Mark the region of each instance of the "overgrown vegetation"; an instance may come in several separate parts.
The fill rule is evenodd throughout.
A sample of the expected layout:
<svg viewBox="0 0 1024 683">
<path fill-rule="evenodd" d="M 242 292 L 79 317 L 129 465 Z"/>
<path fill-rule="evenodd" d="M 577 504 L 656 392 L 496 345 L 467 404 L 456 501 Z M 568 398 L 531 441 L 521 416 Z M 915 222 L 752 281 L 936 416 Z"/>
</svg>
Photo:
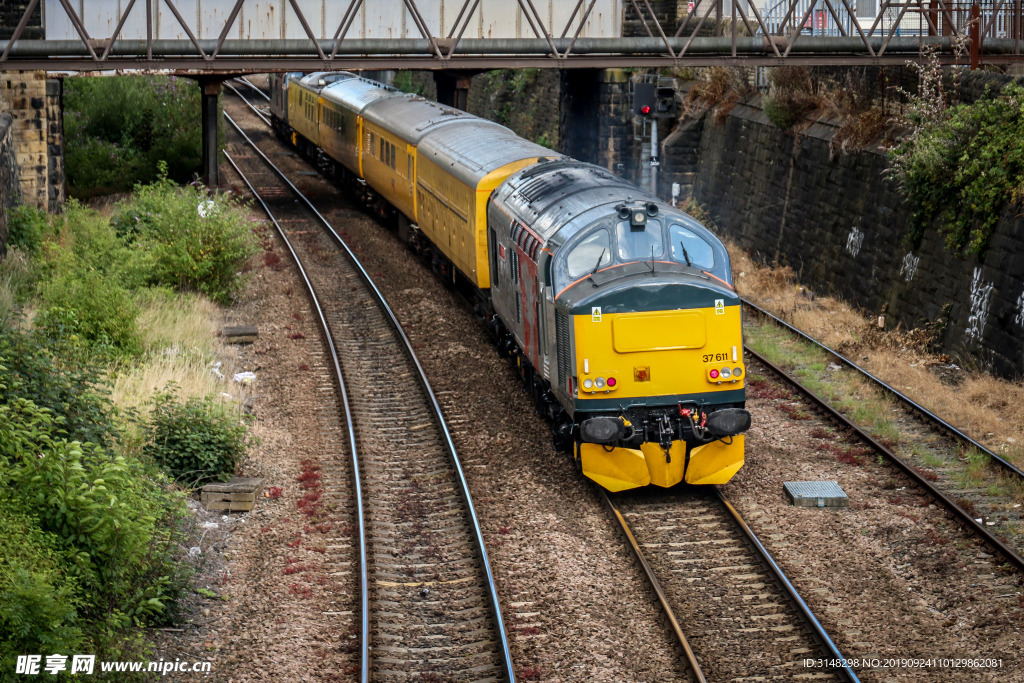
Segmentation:
<svg viewBox="0 0 1024 683">
<path fill-rule="evenodd" d="M 1008 206 L 1018 206 L 1024 198 L 1024 87 L 1012 82 L 998 92 L 971 103 L 950 104 L 953 94 L 944 82 L 943 71 L 934 52 L 929 59 L 920 69 L 918 94 L 910 97 L 906 116 L 909 132 L 891 151 L 890 173 L 913 208 L 913 223 L 909 238 L 911 242 L 919 241 L 926 228 L 936 221 L 950 251 L 983 254 L 993 230 Z"/>
<path fill-rule="evenodd" d="M 214 308 L 197 291 L 225 300 L 239 287 L 237 273 L 256 246 L 246 216 L 229 197 L 208 197 L 202 187 L 178 188 L 164 176 L 118 206 L 116 223 L 71 201 L 62 217 L 20 207 L 12 216 L 13 245 L 0 265 L 0 606 L 0 671 L 13 671 L 16 654 L 93 653 L 106 660 L 144 657 L 146 645 L 140 626 L 166 623 L 173 615 L 175 602 L 188 581 L 192 566 L 182 554 L 191 525 L 184 492 L 170 477 L 188 483 L 233 474 L 248 442 L 236 406 L 207 396 L 222 392 L 209 368 L 212 330 L 191 319 L 196 314 L 209 318 Z M 150 401 L 154 383 L 112 393 L 114 378 L 154 378 L 149 366 L 159 366 L 162 374 L 184 378 L 187 390 Z M 210 384 L 190 380 L 192 374 L 203 376 Z M 197 204 L 210 200 L 201 217 Z M 201 476 L 181 476 L 202 469 Z"/>
<path fill-rule="evenodd" d="M 164 285 L 183 291 L 197 291 L 220 303 L 226 303 L 239 287 L 237 274 L 246 260 L 257 249 L 248 224 L 235 200 L 229 195 L 220 195 L 215 200 L 207 198 L 204 187 L 195 184 L 179 188 L 169 179 L 161 166 L 159 177 L 153 184 L 139 187 L 131 199 L 122 204 L 112 222 L 119 238 L 127 241 L 137 254 L 146 254 L 145 268 L 150 274 L 149 284 Z"/>
<path fill-rule="evenodd" d="M 790 67 L 772 68 L 769 78 L 769 89 L 763 100 L 763 111 L 772 123 L 782 129 L 789 129 L 806 118 L 812 112 L 821 107 L 820 90 L 820 83 L 811 78 L 809 69 L 800 66 Z"/>
<path fill-rule="evenodd" d="M 684 113 L 691 116 L 709 109 L 715 123 L 722 123 L 739 100 L 752 92 L 745 69 L 734 67 L 718 67 L 697 70 L 696 75 L 689 70 L 680 77 L 697 75 L 696 80 L 691 87 L 684 102 Z"/>
<path fill-rule="evenodd" d="M 201 164 L 200 92 L 193 81 L 166 76 L 119 76 L 100 78 L 72 78 L 65 82 L 64 108 L 65 148 L 68 186 L 72 196 L 84 197 L 130 190 L 135 184 L 153 182 L 160 173 L 158 165 L 163 160 L 167 165 L 167 176 L 178 182 L 188 182 Z"/>
<path fill-rule="evenodd" d="M 177 480 L 190 485 L 196 485 L 214 480 L 228 480 L 245 453 L 247 445 L 246 428 L 239 422 L 237 412 L 229 408 L 221 401 L 211 397 L 199 398 L 191 397 L 181 402 L 173 388 L 154 397 L 152 411 L 146 426 L 146 445 L 143 452 L 159 464 Z"/>
</svg>

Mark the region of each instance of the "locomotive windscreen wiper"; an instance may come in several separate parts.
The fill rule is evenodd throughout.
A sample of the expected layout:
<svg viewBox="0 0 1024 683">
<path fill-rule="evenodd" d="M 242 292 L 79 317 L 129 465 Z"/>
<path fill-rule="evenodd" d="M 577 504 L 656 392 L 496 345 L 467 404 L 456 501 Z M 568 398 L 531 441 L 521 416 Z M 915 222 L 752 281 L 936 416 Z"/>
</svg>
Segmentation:
<svg viewBox="0 0 1024 683">
<path fill-rule="evenodd" d="M 692 263 L 687 251 L 683 240 L 681 240 L 680 244 L 687 266 L 692 267 Z"/>
<path fill-rule="evenodd" d="M 593 269 L 590 274 L 591 275 L 595 274 L 600 266 L 604 256 L 607 251 L 607 248 L 604 248 L 601 253 Z"/>
</svg>

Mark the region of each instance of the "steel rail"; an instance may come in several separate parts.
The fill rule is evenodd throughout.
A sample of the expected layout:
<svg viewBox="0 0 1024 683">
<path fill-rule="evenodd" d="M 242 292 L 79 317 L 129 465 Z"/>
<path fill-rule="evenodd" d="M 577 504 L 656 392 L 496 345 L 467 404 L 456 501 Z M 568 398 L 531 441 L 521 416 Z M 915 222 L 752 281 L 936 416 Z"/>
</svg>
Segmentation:
<svg viewBox="0 0 1024 683">
<path fill-rule="evenodd" d="M 876 440 L 864 430 L 836 410 L 824 400 L 787 373 L 745 345 L 744 352 L 748 354 L 797 388 L 806 396 L 834 419 L 852 431 L 868 443 L 877 451 L 900 468 L 931 495 L 942 503 L 987 543 L 1005 557 L 1020 571 L 1024 571 L 1024 558 L 984 528 L 974 517 L 922 476 L 910 465 L 885 446 Z"/>
<path fill-rule="evenodd" d="M 795 604 L 818 638 L 829 652 L 832 659 L 843 662 L 843 666 L 838 670 L 849 682 L 860 682 L 853 670 L 846 664 L 847 660 L 840 652 L 823 627 L 768 551 L 761 543 L 754 532 L 747 524 L 738 511 L 728 500 L 717 486 L 710 486 L 715 494 L 730 514 L 735 522 L 766 563 L 777 580 L 791 600 Z"/>
<path fill-rule="evenodd" d="M 223 84 L 226 88 L 230 89 L 237 97 L 243 101 L 250 110 L 267 125 L 271 126 L 270 120 L 261 112 L 243 95 L 232 85 L 226 81 Z"/>
<path fill-rule="evenodd" d="M 690 667 L 699 683 L 707 683 L 707 680 L 697 659 L 668 600 L 666 595 L 624 517 L 603 488 L 599 488 L 600 492 L 606 504 L 618 522 L 628 542 L 660 604 L 682 649 Z"/>
<path fill-rule="evenodd" d="M 265 100 L 270 101 L 271 97 L 267 94 L 260 88 L 256 86 L 243 76 L 238 76 L 236 78 L 263 97 Z"/>
<path fill-rule="evenodd" d="M 969 444 L 987 455 L 1001 467 L 1024 479 L 1024 471 L 1015 466 L 941 418 L 882 380 L 831 348 L 773 314 L 746 299 L 741 299 L 744 304 L 758 313 L 807 341 L 826 351 L 838 360 L 868 379 L 887 392 L 895 396 L 921 414 L 938 425 L 957 438 Z"/>
<path fill-rule="evenodd" d="M 361 479 L 357 444 L 346 384 L 335 344 L 317 294 L 299 258 L 285 232 L 261 196 L 225 149 L 224 156 L 248 187 L 271 221 L 280 237 L 288 249 L 303 281 L 308 295 L 320 324 L 320 330 L 330 354 L 335 377 L 345 415 L 349 444 L 352 455 L 353 486 L 355 493 L 359 540 L 361 586 L 360 591 L 362 639 L 361 654 L 361 682 L 369 682 L 369 591 L 367 549 Z"/>
<path fill-rule="evenodd" d="M 324 227 L 342 250 L 364 282 L 373 294 L 402 343 L 409 359 L 416 369 L 417 378 L 428 397 L 445 446 L 457 476 L 461 494 L 467 510 L 486 580 L 492 614 L 501 644 L 504 669 L 510 683 L 515 683 L 515 673 L 495 584 L 483 538 L 464 472 L 440 405 L 409 339 L 389 304 L 352 250 L 315 206 L 245 133 L 225 110 L 224 115 L 227 120 L 252 148 L 305 205 Z"/>
</svg>

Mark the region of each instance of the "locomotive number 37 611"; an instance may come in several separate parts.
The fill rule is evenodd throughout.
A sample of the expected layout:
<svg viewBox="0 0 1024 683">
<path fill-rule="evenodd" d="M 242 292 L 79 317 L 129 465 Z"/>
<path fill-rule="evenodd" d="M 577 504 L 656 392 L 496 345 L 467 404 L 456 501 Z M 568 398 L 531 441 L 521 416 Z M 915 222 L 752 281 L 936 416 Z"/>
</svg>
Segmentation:
<svg viewBox="0 0 1024 683">
<path fill-rule="evenodd" d="M 704 363 L 713 362 L 728 361 L 731 356 L 727 353 L 715 353 L 711 354 L 704 354 L 702 357 Z"/>
</svg>

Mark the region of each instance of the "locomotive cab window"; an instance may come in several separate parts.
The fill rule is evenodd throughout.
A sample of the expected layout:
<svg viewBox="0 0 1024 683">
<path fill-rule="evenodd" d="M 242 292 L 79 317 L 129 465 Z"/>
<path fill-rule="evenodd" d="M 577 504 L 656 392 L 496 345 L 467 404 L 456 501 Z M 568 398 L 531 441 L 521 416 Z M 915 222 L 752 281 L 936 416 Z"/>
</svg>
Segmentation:
<svg viewBox="0 0 1024 683">
<path fill-rule="evenodd" d="M 633 228 L 629 221 L 620 221 L 616 227 L 616 237 L 618 256 L 624 262 L 662 257 L 663 251 L 663 240 L 662 227 L 660 221 L 654 220 L 648 220 L 642 230 Z"/>
<path fill-rule="evenodd" d="M 564 261 L 564 268 L 569 282 L 611 263 L 612 258 L 610 233 L 604 228 L 595 231 L 580 242 L 569 252 Z"/>
<path fill-rule="evenodd" d="M 715 266 L 714 251 L 711 245 L 689 229 L 679 224 L 673 224 L 669 230 L 672 257 L 675 261 L 706 269 L 711 269 Z"/>
</svg>

